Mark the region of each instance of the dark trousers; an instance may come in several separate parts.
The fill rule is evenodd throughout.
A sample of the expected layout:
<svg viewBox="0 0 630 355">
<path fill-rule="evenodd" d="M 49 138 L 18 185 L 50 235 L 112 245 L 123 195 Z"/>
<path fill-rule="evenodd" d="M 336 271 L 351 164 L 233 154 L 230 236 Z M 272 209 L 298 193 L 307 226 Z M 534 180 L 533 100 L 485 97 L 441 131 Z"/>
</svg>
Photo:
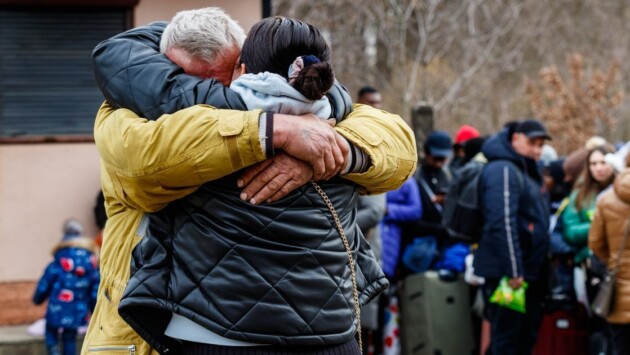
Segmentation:
<svg viewBox="0 0 630 355">
<path fill-rule="evenodd" d="M 613 344 L 613 354 L 616 355 L 626 354 L 630 354 L 630 324 L 615 324 L 609 323 L 609 328 L 612 334 Z"/>
<path fill-rule="evenodd" d="M 360 355 L 361 353 L 357 341 L 354 339 L 345 343 L 337 345 L 323 346 L 267 346 L 237 347 L 221 346 L 183 341 L 182 345 L 182 355 L 342 355 Z"/>
<path fill-rule="evenodd" d="M 61 336 L 63 345 L 63 355 L 76 355 L 77 353 L 76 345 L 77 337 L 77 329 L 72 329 L 62 328 Z M 46 345 L 49 355 L 60 355 L 61 353 L 59 347 L 58 328 L 46 325 L 45 339 Z"/>
<path fill-rule="evenodd" d="M 541 284 L 537 282 L 530 283 L 525 296 L 526 306 L 525 304 L 526 313 L 521 313 L 489 302 L 490 297 L 499 284 L 499 279 L 487 279 L 483 289 L 486 302 L 485 316 L 491 322 L 491 343 L 485 355 L 530 355 L 535 345 L 538 331 L 541 323 L 543 314 L 542 303 L 544 296 L 544 290 Z"/>
</svg>

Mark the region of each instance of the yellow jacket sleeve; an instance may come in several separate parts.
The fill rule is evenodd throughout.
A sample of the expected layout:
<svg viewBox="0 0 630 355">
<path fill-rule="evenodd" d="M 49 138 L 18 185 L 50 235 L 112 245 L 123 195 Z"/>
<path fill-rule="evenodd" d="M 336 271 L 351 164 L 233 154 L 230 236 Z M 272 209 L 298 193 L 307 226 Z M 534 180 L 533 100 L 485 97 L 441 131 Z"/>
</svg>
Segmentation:
<svg viewBox="0 0 630 355">
<path fill-rule="evenodd" d="M 342 177 L 349 180 L 363 187 L 368 194 L 375 194 L 390 191 L 398 188 L 414 173 L 417 163 L 417 152 L 415 138 L 412 130 L 401 117 L 366 105 L 355 105 L 353 112 L 336 126 L 336 130 L 353 144 L 363 150 L 369 157 L 371 161 L 371 166 L 366 172 L 346 174 Z"/>
<path fill-rule="evenodd" d="M 247 112 L 228 110 L 219 110 L 203 105 L 194 106 L 160 118 L 154 122 L 139 117 L 131 111 L 124 109 L 115 110 L 105 102 L 97 114 L 94 132 L 95 141 L 102 160 L 104 178 L 111 180 L 116 194 L 121 203 L 130 208 L 146 212 L 153 212 L 165 207 L 168 203 L 188 195 L 205 182 L 217 179 L 265 159 L 258 133 L 258 121 L 261 110 Z"/>
</svg>

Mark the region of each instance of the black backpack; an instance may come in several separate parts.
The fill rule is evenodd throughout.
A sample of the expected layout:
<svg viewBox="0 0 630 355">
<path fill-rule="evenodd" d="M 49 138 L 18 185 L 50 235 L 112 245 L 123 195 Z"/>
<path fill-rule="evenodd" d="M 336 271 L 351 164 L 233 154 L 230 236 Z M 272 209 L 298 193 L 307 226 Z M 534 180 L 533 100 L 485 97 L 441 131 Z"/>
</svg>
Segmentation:
<svg viewBox="0 0 630 355">
<path fill-rule="evenodd" d="M 457 241 L 472 244 L 479 242 L 481 237 L 484 223 L 483 216 L 480 183 L 480 178 L 486 163 L 482 161 L 475 160 L 471 160 L 458 170 L 458 173 L 451 182 L 450 187 L 445 199 L 442 222 L 449 234 L 449 237 Z M 521 186 L 524 186 L 524 180 L 522 174 L 517 174 Z"/>
<path fill-rule="evenodd" d="M 445 199 L 442 223 L 448 232 L 450 237 L 458 241 L 472 244 L 478 242 L 481 237 L 483 226 L 483 218 L 479 182 L 484 168 L 486 164 L 480 161 L 472 160 L 460 168 L 450 183 L 450 187 Z"/>
</svg>

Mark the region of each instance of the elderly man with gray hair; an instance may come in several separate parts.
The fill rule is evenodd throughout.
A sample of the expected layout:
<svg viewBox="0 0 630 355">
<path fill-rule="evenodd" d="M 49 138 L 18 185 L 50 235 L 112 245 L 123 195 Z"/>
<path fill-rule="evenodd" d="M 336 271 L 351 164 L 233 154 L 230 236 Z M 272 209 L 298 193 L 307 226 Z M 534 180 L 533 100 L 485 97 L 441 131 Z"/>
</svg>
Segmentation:
<svg viewBox="0 0 630 355">
<path fill-rule="evenodd" d="M 228 86 L 231 80 L 233 70 L 245 38 L 245 33 L 242 28 L 219 8 L 207 8 L 198 10 L 181 12 L 176 15 L 165 29 L 160 39 L 160 51 L 166 55 L 169 59 L 179 66 L 188 74 L 204 78 L 213 78 L 224 85 Z"/>
<path fill-rule="evenodd" d="M 102 182 L 109 219 L 106 226 L 101 263 L 103 276 L 97 305 L 82 351 L 124 351 L 147 354 L 154 350 L 117 315 L 118 306 L 130 274 L 129 266 L 132 250 L 151 227 L 151 212 L 160 211 L 176 200 L 195 206 L 210 190 L 222 195 L 222 187 L 233 183 L 244 189 L 239 198 L 250 201 L 255 196 L 257 202 L 274 201 L 303 185 L 310 179 L 325 180 L 338 175 L 360 186 L 365 193 L 377 193 L 396 188 L 411 175 L 416 165 L 415 143 L 409 129 L 400 117 L 369 108 L 356 109 L 352 114 L 349 97 L 338 83 L 329 94 L 334 128 L 325 120 L 255 111 L 218 110 L 214 108 L 245 110 L 245 105 L 237 94 L 220 84 L 229 84 L 231 73 L 237 65 L 234 48 L 239 48 L 239 33 L 227 19 L 224 25 L 227 41 L 217 44 L 206 38 L 205 42 L 222 53 L 216 56 L 194 49 L 203 45 L 185 26 L 200 27 L 204 17 L 216 13 L 217 9 L 202 9 L 177 15 L 172 22 L 182 22 L 184 37 L 177 37 L 177 26 L 155 23 L 125 32 L 99 44 L 93 53 L 96 80 L 107 101 L 100 109 L 95 124 L 95 140 L 102 159 Z M 173 40 L 164 39 L 161 54 L 159 44 L 170 26 L 175 30 Z M 203 209 L 192 209 L 190 219 L 206 219 Z M 217 333 L 219 343 L 233 341 Z M 186 21 L 198 15 L 201 21 Z M 368 246 L 361 242 L 359 253 Z M 253 168 L 241 175 L 240 169 Z M 274 150 L 282 150 L 285 154 L 274 154 Z M 146 339 L 156 334 L 141 334 Z M 220 10 L 218 17 L 227 16 Z"/>
</svg>

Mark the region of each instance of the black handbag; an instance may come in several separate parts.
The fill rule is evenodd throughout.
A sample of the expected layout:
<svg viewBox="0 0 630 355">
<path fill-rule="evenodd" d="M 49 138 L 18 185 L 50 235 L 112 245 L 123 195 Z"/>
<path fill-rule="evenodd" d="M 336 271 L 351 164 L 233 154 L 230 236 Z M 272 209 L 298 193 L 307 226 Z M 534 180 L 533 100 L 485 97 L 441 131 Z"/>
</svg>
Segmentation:
<svg viewBox="0 0 630 355">
<path fill-rule="evenodd" d="M 623 240 L 620 247 L 616 264 L 613 270 L 607 270 L 601 283 L 594 301 L 591 306 L 592 309 L 595 314 L 603 318 L 607 317 L 611 313 L 614 304 L 616 276 L 619 270 L 621 262 L 622 253 L 625 247 L 630 227 L 630 220 L 629 220 L 626 227 Z"/>
</svg>

